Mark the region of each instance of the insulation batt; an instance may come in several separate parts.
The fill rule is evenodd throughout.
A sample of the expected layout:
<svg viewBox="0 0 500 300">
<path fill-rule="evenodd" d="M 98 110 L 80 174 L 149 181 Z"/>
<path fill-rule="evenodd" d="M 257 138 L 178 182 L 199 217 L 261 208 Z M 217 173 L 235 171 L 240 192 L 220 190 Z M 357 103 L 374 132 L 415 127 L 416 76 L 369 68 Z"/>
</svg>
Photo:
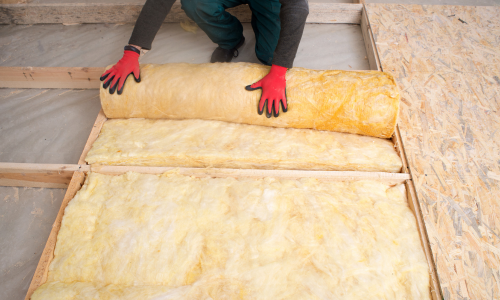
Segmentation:
<svg viewBox="0 0 500 300">
<path fill-rule="evenodd" d="M 198 64 L 177 63 L 160 65 L 141 65 L 141 82 L 137 84 L 133 78 L 128 78 L 122 95 L 111 94 L 101 87 L 100 94 L 102 107 L 107 118 L 194 119 L 201 119 L 277 127 L 305 128 L 359 134 L 384 138 L 389 138 L 393 134 L 398 116 L 400 95 L 394 80 L 390 74 L 377 71 L 356 71 L 312 70 L 301 68 L 291 68 L 286 75 L 287 85 L 288 113 L 281 112 L 278 118 L 267 118 L 263 115 L 259 116 L 257 112 L 261 91 L 247 91 L 244 87 L 263 78 L 269 71 L 269 67 L 257 64 L 245 63 L 216 63 Z"/>
<path fill-rule="evenodd" d="M 358 135 L 305 129 L 279 128 L 214 121 L 196 120 L 157 120 L 135 119 L 110 119 L 104 123 L 100 134 L 85 159 L 90 164 L 119 165 L 197 167 L 264 169 L 291 169 L 314 170 L 399 172 L 402 166 L 402 162 L 395 150 L 392 143 L 388 140 Z"/>
<path fill-rule="evenodd" d="M 287 180 L 272 179 L 194 178 L 170 172 L 162 175 L 150 175 L 133 173 L 117 176 L 90 173 L 85 184 L 66 208 L 47 281 L 34 292 L 32 299 L 237 299 L 429 299 L 429 272 L 417 231 L 415 219 L 405 199 L 403 186 L 390 187 L 375 181 L 341 182 L 321 182 L 315 179 Z"/>
</svg>

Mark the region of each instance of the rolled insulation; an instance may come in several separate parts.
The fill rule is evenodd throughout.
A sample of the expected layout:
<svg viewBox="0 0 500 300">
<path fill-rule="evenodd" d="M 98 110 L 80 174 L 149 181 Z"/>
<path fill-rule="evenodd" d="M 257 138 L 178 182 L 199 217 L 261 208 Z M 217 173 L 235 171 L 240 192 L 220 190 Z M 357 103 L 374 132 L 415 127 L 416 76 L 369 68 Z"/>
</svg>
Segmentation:
<svg viewBox="0 0 500 300">
<path fill-rule="evenodd" d="M 402 162 L 390 140 L 352 134 L 304 129 L 286 128 L 274 128 L 261 126 L 202 120 L 160 120 L 138 119 L 112 119 L 105 122 L 85 161 L 91 164 L 141 166 L 206 167 L 219 168 L 317 170 L 342 171 L 358 171 L 401 172 Z"/>
<path fill-rule="evenodd" d="M 247 91 L 244 87 L 263 78 L 269 72 L 269 67 L 250 63 L 230 63 L 198 64 L 177 63 L 160 65 L 148 64 L 141 66 L 141 82 L 137 83 L 129 76 L 122 95 L 112 94 L 101 87 L 101 103 L 107 118 L 194 119 L 213 120 L 274 127 L 312 129 L 352 133 L 384 138 L 389 138 L 393 134 L 398 116 L 400 94 L 393 78 L 390 74 L 377 71 L 358 71 L 312 70 L 301 68 L 293 68 L 287 71 L 287 85 L 288 113 L 281 112 L 279 117 L 268 118 L 264 115 L 258 115 L 258 107 L 261 91 Z"/>
</svg>

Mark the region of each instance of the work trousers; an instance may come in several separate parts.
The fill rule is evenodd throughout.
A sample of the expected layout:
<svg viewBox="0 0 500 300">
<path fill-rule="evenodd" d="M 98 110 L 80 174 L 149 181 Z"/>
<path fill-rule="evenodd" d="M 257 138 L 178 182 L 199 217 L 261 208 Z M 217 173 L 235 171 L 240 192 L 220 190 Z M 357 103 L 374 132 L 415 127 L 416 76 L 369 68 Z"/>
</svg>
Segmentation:
<svg viewBox="0 0 500 300">
<path fill-rule="evenodd" d="M 243 28 L 241 22 L 235 17 L 224 10 L 243 4 L 248 4 L 252 12 L 251 24 L 255 34 L 256 42 L 255 50 L 257 58 L 263 63 L 267 65 L 271 65 L 275 48 L 278 42 L 281 27 L 279 14 L 281 6 L 279 0 L 181 0 L 182 8 L 185 12 L 208 36 L 212 41 L 224 49 L 233 49 L 241 40 L 243 36 Z"/>
</svg>

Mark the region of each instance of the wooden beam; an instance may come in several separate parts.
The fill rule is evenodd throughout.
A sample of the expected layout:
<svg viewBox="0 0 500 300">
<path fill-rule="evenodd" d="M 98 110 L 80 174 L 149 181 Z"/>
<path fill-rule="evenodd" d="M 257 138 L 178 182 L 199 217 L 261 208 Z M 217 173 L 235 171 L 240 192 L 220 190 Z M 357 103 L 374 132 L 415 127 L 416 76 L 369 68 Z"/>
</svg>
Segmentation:
<svg viewBox="0 0 500 300">
<path fill-rule="evenodd" d="M 85 174 L 77 170 L 72 177 L 65 195 L 49 236 L 36 269 L 27 293 L 25 299 L 25 300 L 29 300 L 36 289 L 41 285 L 46 282 L 50 264 L 54 256 L 54 251 L 57 239 L 65 209 L 69 202 L 76 194 L 80 189 L 85 179 Z"/>
<path fill-rule="evenodd" d="M 363 6 L 362 4 L 340 3 L 317 3 L 309 2 L 309 14 L 307 18 L 306 23 L 333 23 L 356 24 L 360 24 Z"/>
<path fill-rule="evenodd" d="M 60 88 L 83 89 L 97 89 L 101 86 L 99 78 L 106 68 L 98 67 L 83 68 L 79 67 L 0 67 L 0 88 Z"/>
<path fill-rule="evenodd" d="M 392 140 L 395 148 L 402 161 L 403 166 L 402 167 L 402 173 L 406 173 L 410 174 L 410 171 L 408 167 L 408 162 L 404 148 L 404 144 L 403 144 L 399 127 L 397 123 L 395 131 L 392 137 Z"/>
<path fill-rule="evenodd" d="M 0 24 L 52 24 L 56 23 L 69 24 L 98 23 L 135 23 L 136 20 L 143 6 L 144 2 L 132 3 L 51 3 L 47 4 L 39 3 L 19 3 L 9 4 L 15 0 L 1 0 L 4 1 L 0 6 Z M 343 23 L 360 24 L 362 4 L 336 3 L 309 3 L 309 14 L 306 23 Z M 170 12 L 164 22 L 181 22 L 189 19 L 181 8 L 180 0 L 174 3 Z M 248 5 L 242 5 L 226 10 L 243 22 L 251 22 L 251 12 Z"/>
<path fill-rule="evenodd" d="M 374 180 L 383 182 L 392 185 L 403 183 L 410 178 L 409 174 L 399 173 L 371 172 L 347 171 L 316 171 L 294 170 L 272 170 L 250 169 L 231 169 L 209 168 L 189 168 L 167 167 L 122 166 L 91 165 L 89 169 L 93 172 L 110 175 L 120 175 L 129 172 L 134 172 L 148 174 L 161 174 L 169 171 L 176 170 L 182 175 L 198 177 L 223 177 L 246 178 L 258 178 L 273 177 L 287 179 L 314 178 L 325 181 L 345 181 L 368 180 Z"/>
<path fill-rule="evenodd" d="M 367 54 L 369 65 L 371 70 L 377 70 L 381 71 L 381 68 L 378 55 L 377 50 L 373 36 L 370 26 L 369 21 L 367 14 L 366 8 L 363 6 L 360 25 L 361 27 L 363 38 Z"/>
<path fill-rule="evenodd" d="M 78 171 L 83 172 L 95 172 L 110 175 L 119 175 L 129 172 L 134 172 L 148 174 L 161 174 L 169 171 L 176 170 L 182 175 L 200 177 L 224 177 L 247 178 L 257 178 L 272 177 L 289 179 L 308 178 L 315 178 L 320 180 L 333 181 L 376 180 L 392 185 L 403 183 L 410 178 L 410 174 L 400 173 L 370 172 L 348 171 L 316 171 L 294 170 L 273 170 L 251 169 L 235 169 L 201 168 L 157 167 L 133 166 L 82 165 L 42 164 L 10 163 L 0 163 L 0 186 L 20 186 L 62 188 L 67 187 L 74 172 Z"/>
<path fill-rule="evenodd" d="M 406 185 L 407 199 L 410 210 L 414 213 L 416 220 L 417 225 L 417 229 L 419 233 L 421 244 L 425 254 L 429 269 L 430 275 L 430 292 L 432 300 L 439 300 L 444 299 L 441 295 L 441 288 L 438 276 L 435 262 L 433 258 L 427 231 L 425 225 L 419 202 L 414 184 L 412 180 L 407 180 Z"/>
<path fill-rule="evenodd" d="M 0 67 L 0 88 L 55 88 L 78 89 L 100 89 L 100 82 L 99 78 L 106 68 L 94 67 L 84 68 L 78 67 Z"/>
<path fill-rule="evenodd" d="M 27 0 L 0 0 L 0 5 L 5 4 L 18 4 L 27 3 Z"/>
<path fill-rule="evenodd" d="M 55 188 L 67 188 L 69 184 L 74 172 L 82 170 L 82 166 L 69 164 L 43 164 L 21 163 L 0 163 L 0 186 L 13 186 L 32 187 Z"/>
</svg>

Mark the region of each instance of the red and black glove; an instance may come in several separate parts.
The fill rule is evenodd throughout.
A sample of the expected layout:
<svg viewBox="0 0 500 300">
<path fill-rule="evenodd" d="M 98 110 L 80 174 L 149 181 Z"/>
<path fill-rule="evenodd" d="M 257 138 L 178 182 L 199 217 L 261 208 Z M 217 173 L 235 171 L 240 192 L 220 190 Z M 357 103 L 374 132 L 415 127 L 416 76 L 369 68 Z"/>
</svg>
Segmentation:
<svg viewBox="0 0 500 300">
<path fill-rule="evenodd" d="M 263 79 L 251 85 L 246 86 L 246 90 L 251 91 L 258 89 L 262 89 L 262 93 L 260 101 L 259 100 L 258 112 L 261 116 L 266 107 L 266 114 L 267 118 L 271 117 L 273 110 L 274 112 L 274 117 L 279 117 L 279 106 L 281 102 L 283 112 L 287 112 L 286 85 L 286 74 L 287 68 L 272 64 L 270 71 Z"/>
<path fill-rule="evenodd" d="M 122 95 L 124 84 L 129 75 L 133 74 L 136 82 L 140 82 L 140 69 L 138 59 L 139 61 L 140 52 L 137 48 L 130 46 L 125 46 L 124 50 L 124 54 L 122 58 L 116 64 L 101 75 L 100 80 L 102 81 L 107 80 L 103 85 L 103 89 L 107 89 L 109 85 L 109 93 L 112 95 L 118 86 L 118 95 Z"/>
</svg>

